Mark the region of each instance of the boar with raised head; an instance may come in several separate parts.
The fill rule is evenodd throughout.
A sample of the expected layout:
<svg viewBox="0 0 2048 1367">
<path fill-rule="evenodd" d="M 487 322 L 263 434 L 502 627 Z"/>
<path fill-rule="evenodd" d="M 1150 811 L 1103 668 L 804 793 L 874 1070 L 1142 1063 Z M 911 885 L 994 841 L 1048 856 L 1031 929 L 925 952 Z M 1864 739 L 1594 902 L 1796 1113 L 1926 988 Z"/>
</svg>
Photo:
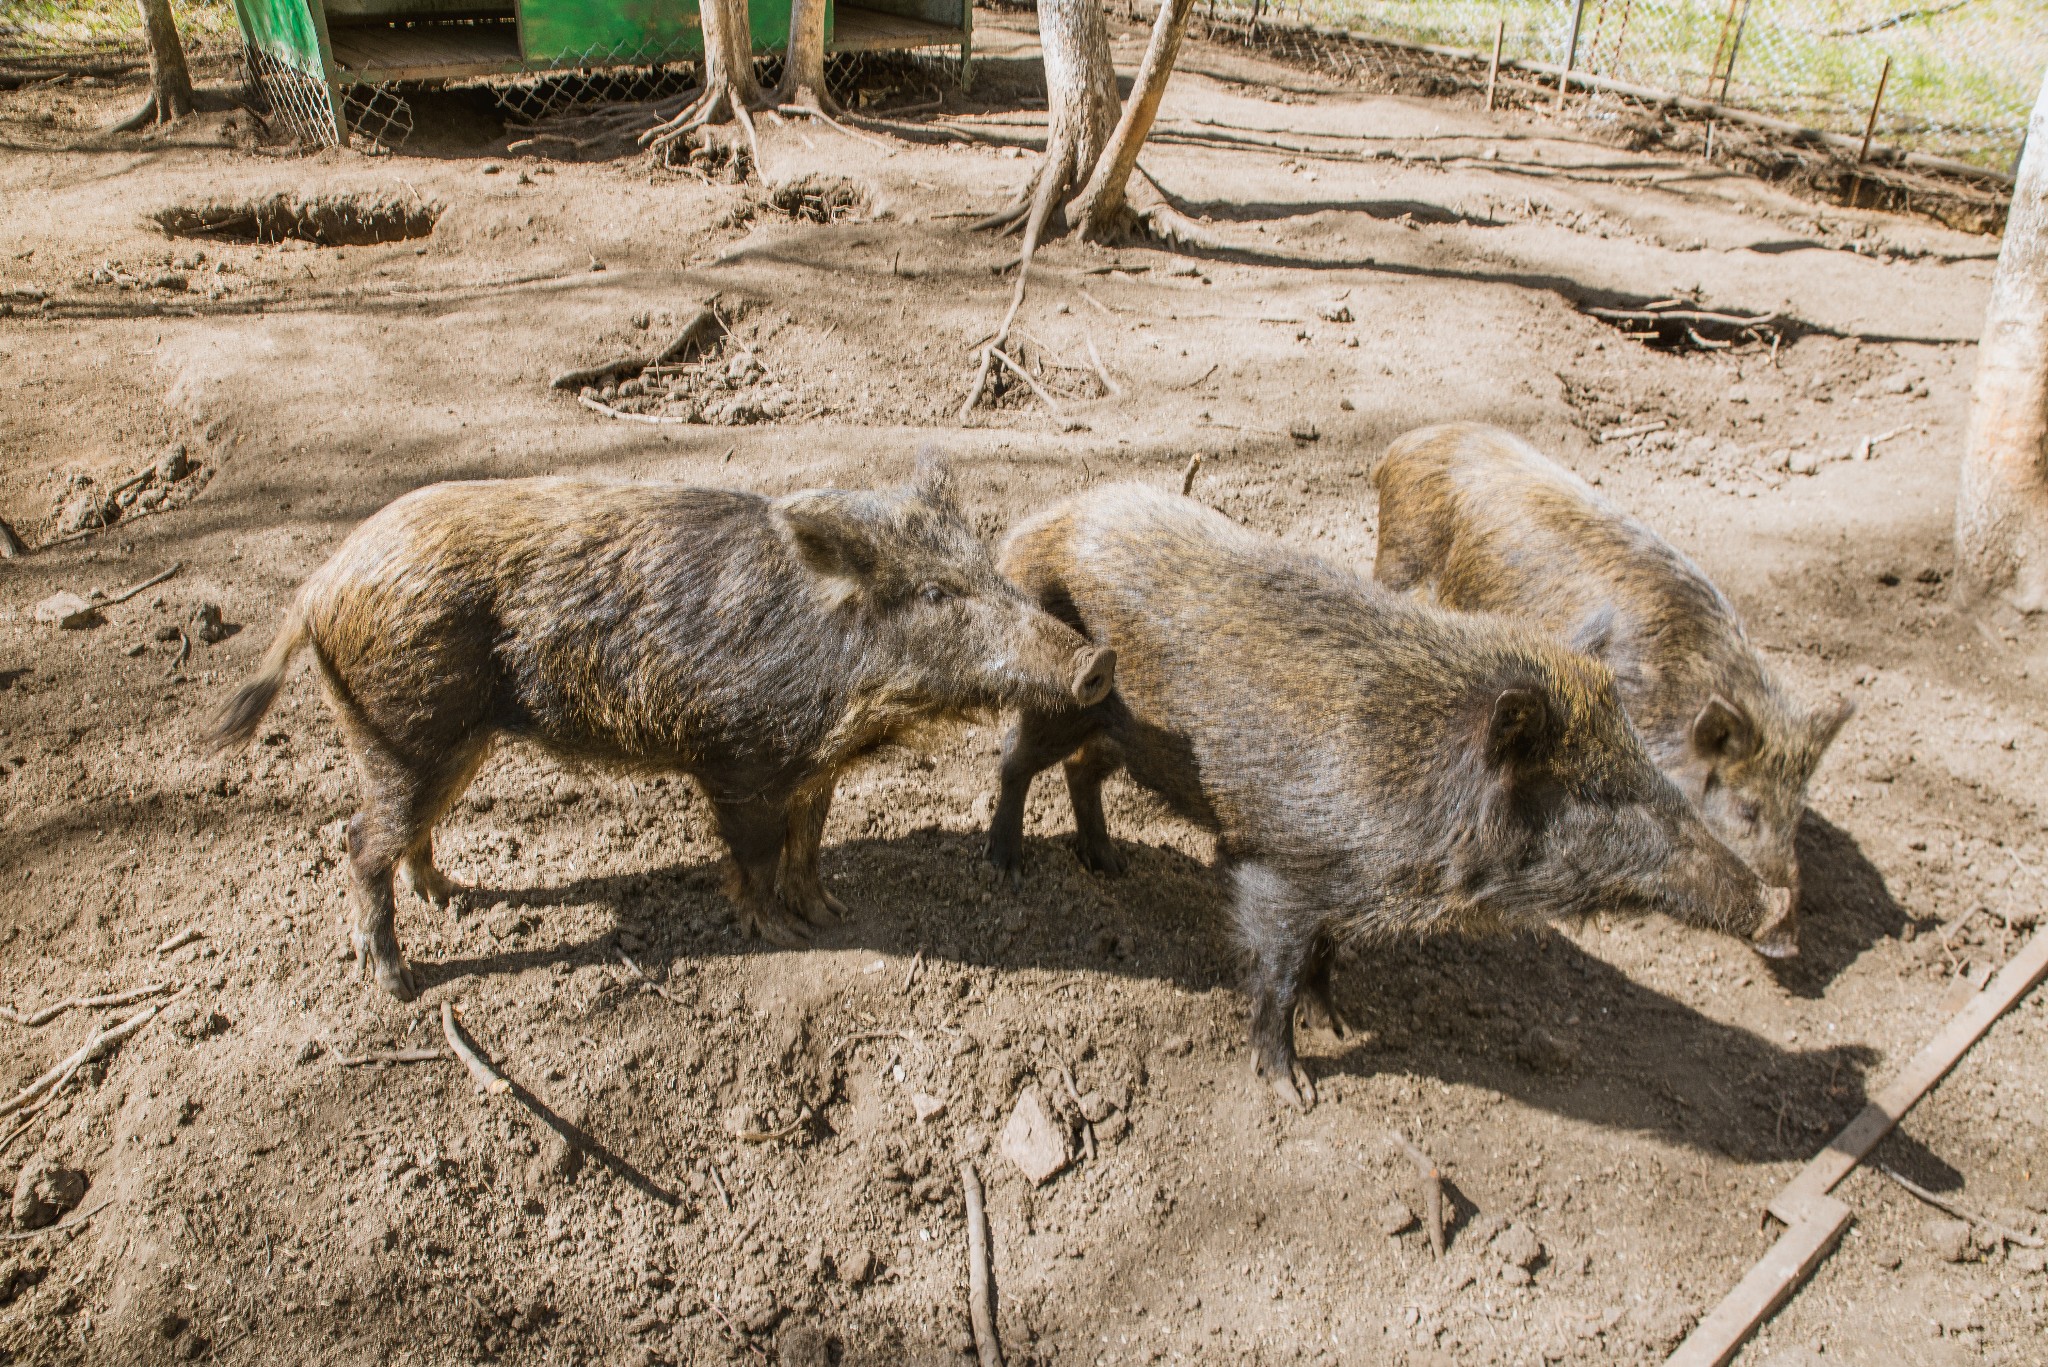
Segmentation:
<svg viewBox="0 0 2048 1367">
<path fill-rule="evenodd" d="M 455 890 L 433 864 L 431 833 L 501 737 L 526 740 L 569 762 L 686 773 L 703 789 L 732 862 L 730 886 L 744 929 L 789 946 L 845 911 L 819 880 L 818 847 L 837 775 L 868 753 L 929 723 L 1010 707 L 1058 708 L 1095 702 L 1110 690 L 1114 659 L 1032 603 L 1002 577 L 954 502 L 943 468 L 926 461 L 911 486 L 886 492 L 812 490 L 772 499 L 739 492 L 556 478 L 441 484 L 404 496 L 364 523 L 301 588 L 255 677 L 224 708 L 214 738 L 221 747 L 250 739 L 302 646 L 313 650 L 359 774 L 360 809 L 347 827 L 359 963 L 401 1000 L 416 990 L 394 934 L 394 871 L 437 904 Z"/>
<path fill-rule="evenodd" d="M 1380 495 L 1377 581 L 1456 609 L 1502 613 L 1536 626 L 1601 659 L 1613 670 L 1624 705 L 1658 763 L 1697 807 L 1710 827 L 1773 888 L 1774 921 L 1755 947 L 1773 958 L 1797 954 L 1797 864 L 1794 841 L 1811 776 L 1854 708 L 1841 698 L 1809 709 L 1781 685 L 1749 640 L 1735 608 L 1690 559 L 1521 438 L 1477 423 L 1424 428 L 1396 439 L 1372 474 Z"/>
<path fill-rule="evenodd" d="M 1328 992 L 1333 950 L 1342 940 L 1506 930 L 1600 912 L 1659 912 L 1745 937 L 1764 921 L 1764 889 L 1658 770 L 1622 711 L 1608 669 L 1535 630 L 1492 617 L 1444 612 L 1379 588 L 1347 570 L 1249 531 L 1197 503 L 1134 484 L 1087 493 L 1018 527 L 1002 552 L 1005 573 L 1093 642 L 1118 651 L 1117 690 L 1091 708 L 1026 709 L 1005 748 L 989 853 L 999 868 L 1014 869 L 1020 857 L 1024 802 L 1033 775 L 1064 758 L 1083 860 L 1105 870 L 1120 863 L 1103 820 L 1099 786 L 1118 767 L 1184 817 L 1213 831 L 1232 885 L 1234 931 L 1248 959 L 1254 1066 L 1284 1101 L 1306 1109 L 1315 1091 L 1294 1053 L 1293 1018 L 1298 1000 L 1315 1006 L 1342 1032 Z"/>
</svg>

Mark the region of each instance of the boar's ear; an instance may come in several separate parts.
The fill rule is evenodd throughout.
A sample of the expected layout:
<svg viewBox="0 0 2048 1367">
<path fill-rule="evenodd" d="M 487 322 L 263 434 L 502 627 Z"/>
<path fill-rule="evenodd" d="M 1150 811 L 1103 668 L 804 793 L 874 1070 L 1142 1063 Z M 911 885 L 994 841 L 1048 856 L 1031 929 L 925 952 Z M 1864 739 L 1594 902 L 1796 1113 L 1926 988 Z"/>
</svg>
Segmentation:
<svg viewBox="0 0 2048 1367">
<path fill-rule="evenodd" d="M 1495 698 L 1488 721 L 1484 753 L 1491 767 L 1513 769 L 1537 763 L 1547 757 L 1553 742 L 1554 721 L 1550 702 L 1541 688 L 1518 686 L 1503 691 Z"/>
<path fill-rule="evenodd" d="M 866 576 L 875 566 L 874 549 L 860 524 L 829 495 L 797 493 L 775 503 L 781 529 L 802 564 L 820 576 L 854 579 Z"/>
<path fill-rule="evenodd" d="M 1857 710 L 1857 703 L 1851 698 L 1842 695 L 1812 712 L 1807 719 L 1808 748 L 1816 757 L 1832 744 L 1847 721 L 1851 719 Z"/>
<path fill-rule="evenodd" d="M 1710 761 L 1739 761 L 1756 752 L 1758 736 L 1754 724 L 1744 712 L 1719 694 L 1713 694 L 1695 717 L 1689 731 L 1690 748 L 1697 757 Z"/>
<path fill-rule="evenodd" d="M 916 465 L 909 489 L 914 497 L 950 512 L 958 512 L 954 482 L 950 467 L 935 445 L 927 443 L 919 448 Z"/>
</svg>

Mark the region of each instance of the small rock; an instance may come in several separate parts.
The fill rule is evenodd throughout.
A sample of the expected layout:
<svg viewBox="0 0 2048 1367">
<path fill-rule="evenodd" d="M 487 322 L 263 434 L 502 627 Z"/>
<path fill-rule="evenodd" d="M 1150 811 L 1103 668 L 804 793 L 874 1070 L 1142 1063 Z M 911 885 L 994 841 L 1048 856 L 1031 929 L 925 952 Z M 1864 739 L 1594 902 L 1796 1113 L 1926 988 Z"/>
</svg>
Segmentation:
<svg viewBox="0 0 2048 1367">
<path fill-rule="evenodd" d="M 1503 1282 L 1512 1286 L 1527 1286 L 1533 1281 L 1532 1273 L 1523 1268 L 1510 1263 L 1502 1266 L 1500 1270 L 1500 1276 Z"/>
<path fill-rule="evenodd" d="M 499 174 L 503 168 L 497 163 L 486 163 L 480 169 L 481 174 L 488 175 L 492 175 Z"/>
<path fill-rule="evenodd" d="M 1417 1217 L 1405 1202 L 1398 1197 L 1391 1197 L 1375 1211 L 1373 1218 L 1376 1226 L 1383 1235 L 1394 1238 L 1417 1224 Z"/>
<path fill-rule="evenodd" d="M 318 1060 L 325 1052 L 323 1043 L 317 1039 L 309 1038 L 302 1042 L 295 1055 L 296 1062 L 301 1065 L 309 1064 Z"/>
<path fill-rule="evenodd" d="M 63 1166 L 51 1158 L 40 1156 L 32 1159 L 20 1172 L 13 1195 L 12 1214 L 16 1228 L 22 1230 L 39 1229 L 54 1224 L 67 1212 L 78 1206 L 88 1186 L 88 1178 L 83 1171 Z"/>
<path fill-rule="evenodd" d="M 922 1092 L 916 1092 L 911 1099 L 916 1118 L 922 1124 L 943 1115 L 948 1105 L 945 1101 Z"/>
<path fill-rule="evenodd" d="M 195 610 L 193 618 L 195 626 L 194 634 L 203 642 L 210 645 L 218 643 L 234 633 L 239 628 L 225 622 L 219 605 L 208 602 L 199 605 Z"/>
<path fill-rule="evenodd" d="M 1949 1218 L 1931 1218 L 1923 1227 L 1923 1240 L 1927 1247 L 1947 1262 L 1960 1263 L 1969 1259 L 1973 1251 L 1972 1228 L 1967 1221 Z"/>
<path fill-rule="evenodd" d="M 1190 1041 L 1184 1036 L 1177 1034 L 1166 1036 L 1160 1047 L 1162 1053 L 1174 1057 L 1181 1057 L 1187 1055 L 1191 1049 Z"/>
<path fill-rule="evenodd" d="M 771 1293 L 758 1289 L 739 1309 L 739 1324 L 750 1334 L 763 1334 L 775 1328 L 785 1313 Z"/>
<path fill-rule="evenodd" d="M 1793 452 L 1789 457 L 1786 467 L 1792 474 L 1810 476 L 1817 472 L 1821 459 L 1816 451 L 1809 449 Z"/>
<path fill-rule="evenodd" d="M 1544 1251 L 1540 1240 L 1524 1225 L 1517 1223 L 1511 1225 L 1496 1238 L 1492 1245 L 1493 1251 L 1511 1266 L 1527 1271 L 1534 1268 L 1541 1259 Z"/>
<path fill-rule="evenodd" d="M 117 514 L 117 508 L 99 495 L 88 489 L 77 494 L 64 503 L 58 514 L 57 531 L 58 535 L 68 535 L 104 526 Z"/>
<path fill-rule="evenodd" d="M 569 1181 L 579 1171 L 583 1161 L 582 1149 L 561 1133 L 550 1127 L 538 1153 L 529 1166 L 529 1175 L 534 1185 L 541 1186 L 553 1181 Z"/>
<path fill-rule="evenodd" d="M 154 277 L 150 283 L 152 288 L 173 292 L 185 292 L 189 286 L 189 280 L 185 274 L 176 272 L 165 272 Z"/>
<path fill-rule="evenodd" d="M 726 1111 L 723 1123 L 728 1133 L 736 1136 L 761 1132 L 761 1123 L 754 1109 L 744 1104 L 732 1106 Z"/>
<path fill-rule="evenodd" d="M 827 1337 L 815 1324 L 793 1321 L 783 1325 L 775 1339 L 776 1357 L 781 1367 L 830 1367 L 830 1352 Z"/>
<path fill-rule="evenodd" d="M 1542 1026 L 1533 1026 L 1526 1033 L 1516 1049 L 1516 1056 L 1519 1062 L 1534 1071 L 1549 1073 L 1561 1073 L 1569 1070 L 1577 1060 L 1578 1051 L 1575 1045 L 1564 1037 Z"/>
<path fill-rule="evenodd" d="M 1081 1095 L 1078 1102 L 1078 1108 L 1083 1118 L 1092 1124 L 1099 1124 L 1107 1118 L 1114 1108 L 1100 1092 L 1092 1090 Z"/>
<path fill-rule="evenodd" d="M 861 1248 L 835 1259 L 842 1281 L 851 1286 L 862 1286 L 872 1279 L 877 1270 L 877 1261 L 873 1253 L 867 1249 Z"/>
<path fill-rule="evenodd" d="M 1347 304 L 1340 300 L 1334 300 L 1318 306 L 1316 310 L 1317 316 L 1325 321 L 1335 323 L 1348 323 L 1354 321 L 1353 315 Z"/>
<path fill-rule="evenodd" d="M 158 454 L 154 469 L 156 479 L 163 484 L 175 483 L 185 478 L 192 470 L 187 448 L 183 443 L 173 443 Z"/>
<path fill-rule="evenodd" d="M 1042 1185 L 1067 1167 L 1069 1162 L 1066 1137 L 1047 1112 L 1036 1088 L 1032 1086 L 1021 1093 L 1001 1137 L 1001 1152 L 1035 1185 Z"/>
<path fill-rule="evenodd" d="M 39 602 L 34 609 L 35 620 L 38 624 L 53 625 L 66 630 L 81 629 L 97 625 L 101 620 L 99 608 L 76 593 L 60 592 Z"/>
<path fill-rule="evenodd" d="M 1101 1142 L 1114 1142 L 1122 1138 L 1129 1128 L 1129 1121 L 1123 1112 L 1113 1112 L 1102 1121 L 1093 1126 L 1097 1140 Z"/>
</svg>

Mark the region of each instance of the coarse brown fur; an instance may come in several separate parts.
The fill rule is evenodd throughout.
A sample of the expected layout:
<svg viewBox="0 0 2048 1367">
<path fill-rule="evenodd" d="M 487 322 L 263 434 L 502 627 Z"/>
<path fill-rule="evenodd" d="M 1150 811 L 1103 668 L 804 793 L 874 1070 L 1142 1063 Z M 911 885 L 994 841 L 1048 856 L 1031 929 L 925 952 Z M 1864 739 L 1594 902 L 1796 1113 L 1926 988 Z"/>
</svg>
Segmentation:
<svg viewBox="0 0 2048 1367">
<path fill-rule="evenodd" d="M 1114 663 L 1004 581 L 954 503 L 942 469 L 927 464 L 912 487 L 882 493 L 812 490 L 773 500 L 745 493 L 635 483 L 539 479 L 434 485 L 403 497 L 363 524 L 302 587 L 256 677 L 224 707 L 214 737 L 220 746 L 249 740 L 302 645 L 312 647 L 359 772 L 362 806 L 349 827 L 359 961 L 401 998 L 416 990 L 394 937 L 392 875 L 400 867 L 416 891 L 439 903 L 455 890 L 433 864 L 431 832 L 502 736 L 526 740 L 569 762 L 685 772 L 703 788 L 732 857 L 732 888 L 745 928 L 788 945 L 845 911 L 818 878 L 818 846 L 838 774 L 867 753 L 932 722 L 1015 706 L 1066 707 L 1106 693 Z"/>
<path fill-rule="evenodd" d="M 1621 710 L 1608 669 L 1536 632 L 1498 618 L 1442 612 L 1386 591 L 1341 568 L 1247 530 L 1199 504 L 1135 484 L 1090 492 L 1020 525 L 1002 552 L 1005 573 L 1091 640 L 1118 650 L 1118 690 L 1094 708 L 1025 712 L 1006 748 L 989 856 L 1001 869 L 1019 866 L 1024 801 L 1033 775 L 1064 758 L 1083 862 L 1110 873 L 1122 865 L 1102 818 L 1100 782 L 1119 766 L 1184 817 L 1218 833 L 1220 858 L 1233 874 L 1235 930 L 1249 958 L 1255 1065 L 1284 1099 L 1306 1106 L 1314 1091 L 1294 1057 L 1292 1012 L 1301 994 L 1331 1017 L 1327 976 L 1337 940 L 1509 929 L 1599 911 L 1658 911 L 1742 935 L 1755 930 L 1765 912 L 1761 883 L 1711 834 L 1653 762 Z"/>
<path fill-rule="evenodd" d="M 1537 625 L 1605 661 L 1616 673 L 1622 701 L 1660 765 L 1698 807 L 1712 829 L 1773 887 L 1797 894 L 1795 837 L 1811 775 L 1854 708 L 1844 699 L 1807 709 L 1779 683 L 1749 640 L 1735 608 L 1688 557 L 1522 439 L 1477 423 L 1420 428 L 1395 440 L 1372 474 L 1380 496 L 1377 580 L 1393 589 L 1412 590 L 1449 608 L 1498 612 Z M 1795 896 L 1784 896 L 1780 922 L 1759 946 L 1779 955 L 1796 951 Z"/>
</svg>

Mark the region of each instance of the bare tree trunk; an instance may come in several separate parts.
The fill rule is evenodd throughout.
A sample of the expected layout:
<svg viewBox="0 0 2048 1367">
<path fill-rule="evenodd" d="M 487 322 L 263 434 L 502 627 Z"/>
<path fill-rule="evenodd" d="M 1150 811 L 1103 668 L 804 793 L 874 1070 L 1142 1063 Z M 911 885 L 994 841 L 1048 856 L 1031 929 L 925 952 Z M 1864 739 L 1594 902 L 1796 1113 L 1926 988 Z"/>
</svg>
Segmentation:
<svg viewBox="0 0 2048 1367">
<path fill-rule="evenodd" d="M 168 0 L 139 0 L 150 54 L 152 91 L 149 102 L 136 112 L 113 125 L 113 131 L 130 131 L 157 122 L 172 122 L 193 112 L 193 92 L 185 55 Z"/>
<path fill-rule="evenodd" d="M 760 172 L 759 145 L 750 110 L 766 105 L 766 95 L 755 78 L 748 0 L 701 0 L 700 19 L 704 50 L 704 85 L 698 97 L 675 116 L 642 132 L 640 144 L 664 156 L 675 143 L 708 142 L 698 131 L 712 124 L 737 119 L 743 127 L 753 166 Z M 720 148 L 738 159 L 737 145 L 720 142 Z"/>
<path fill-rule="evenodd" d="M 2032 115 L 2008 216 L 1980 347 L 1967 444 L 1958 491 L 1956 525 L 1959 568 L 1966 593 L 1997 594 L 2028 615 L 2048 609 L 2048 79 Z"/>
<path fill-rule="evenodd" d="M 776 94 L 778 104 L 831 112 L 835 107 L 826 86 L 824 40 L 826 0 L 792 0 L 790 30 L 783 73 Z"/>
<path fill-rule="evenodd" d="M 1140 151 L 1152 127 L 1184 35 L 1193 0 L 1162 0 L 1146 55 L 1105 153 L 1096 162 L 1069 215 L 1083 236 L 1095 240 L 1122 235 L 1130 225 L 1127 187 Z"/>
</svg>

